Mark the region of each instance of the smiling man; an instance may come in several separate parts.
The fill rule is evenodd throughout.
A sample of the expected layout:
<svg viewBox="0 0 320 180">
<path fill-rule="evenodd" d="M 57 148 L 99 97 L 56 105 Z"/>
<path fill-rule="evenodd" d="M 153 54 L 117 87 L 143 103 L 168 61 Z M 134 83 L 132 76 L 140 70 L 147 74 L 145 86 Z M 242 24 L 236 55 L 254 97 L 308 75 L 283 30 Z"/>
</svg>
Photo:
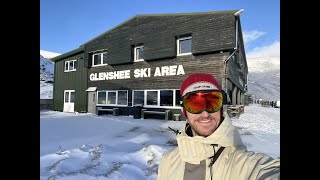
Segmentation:
<svg viewBox="0 0 320 180">
<path fill-rule="evenodd" d="M 180 91 L 183 101 L 183 113 L 186 118 L 186 124 L 177 135 L 177 139 L 178 147 L 165 153 L 159 165 L 157 180 L 229 180 L 280 179 L 280 158 L 275 159 L 265 154 L 248 151 L 242 141 L 238 132 L 232 124 L 228 115 L 223 109 L 223 104 L 226 100 L 226 96 L 215 79 L 211 74 L 205 74 L 199 73 L 191 75 L 184 80 L 181 86 Z"/>
</svg>

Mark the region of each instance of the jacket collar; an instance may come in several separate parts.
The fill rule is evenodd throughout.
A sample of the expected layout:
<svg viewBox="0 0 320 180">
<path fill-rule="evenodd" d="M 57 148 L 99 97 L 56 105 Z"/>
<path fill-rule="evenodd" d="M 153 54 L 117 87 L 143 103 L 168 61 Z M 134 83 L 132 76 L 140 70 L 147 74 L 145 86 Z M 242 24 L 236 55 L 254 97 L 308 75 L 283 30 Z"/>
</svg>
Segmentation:
<svg viewBox="0 0 320 180">
<path fill-rule="evenodd" d="M 213 144 L 217 144 L 218 146 L 217 148 L 222 147 L 220 146 L 227 147 L 244 146 L 242 141 L 238 132 L 232 124 L 228 115 L 225 111 L 223 115 L 225 117 L 219 127 L 210 136 L 206 137 L 199 136 L 191 137 L 186 134 L 186 125 L 184 125 L 177 136 L 177 140 L 179 152 L 182 160 L 194 164 L 199 164 L 201 160 L 211 157 L 216 151 L 212 145 Z"/>
</svg>

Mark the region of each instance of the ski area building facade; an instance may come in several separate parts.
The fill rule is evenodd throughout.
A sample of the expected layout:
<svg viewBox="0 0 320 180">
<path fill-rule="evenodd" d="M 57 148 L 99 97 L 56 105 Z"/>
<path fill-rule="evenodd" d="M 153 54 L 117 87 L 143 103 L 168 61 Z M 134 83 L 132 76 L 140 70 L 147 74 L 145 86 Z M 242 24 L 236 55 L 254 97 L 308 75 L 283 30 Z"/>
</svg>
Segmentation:
<svg viewBox="0 0 320 180">
<path fill-rule="evenodd" d="M 194 73 L 209 73 L 215 76 L 222 88 L 227 93 L 229 105 L 236 105 L 244 104 L 244 96 L 247 90 L 247 77 L 248 71 L 241 27 L 240 18 L 241 10 L 192 13 L 137 15 L 83 44 L 78 48 L 53 58 L 54 66 L 53 110 L 68 112 L 93 113 L 97 114 L 109 112 L 114 115 L 134 116 L 138 109 L 145 112 L 145 117 L 164 118 L 170 120 L 177 118 L 183 119 L 180 103 L 180 85 L 187 76 Z"/>
</svg>

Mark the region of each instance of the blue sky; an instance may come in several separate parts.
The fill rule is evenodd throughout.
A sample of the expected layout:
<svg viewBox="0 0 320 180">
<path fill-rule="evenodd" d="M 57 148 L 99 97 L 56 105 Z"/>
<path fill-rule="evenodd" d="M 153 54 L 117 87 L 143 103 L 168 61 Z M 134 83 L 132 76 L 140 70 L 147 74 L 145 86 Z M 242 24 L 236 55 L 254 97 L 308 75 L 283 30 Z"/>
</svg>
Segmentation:
<svg viewBox="0 0 320 180">
<path fill-rule="evenodd" d="M 241 1 L 237 0 L 140 0 L 138 1 L 130 0 L 40 0 L 40 50 L 48 51 L 62 54 L 77 48 L 82 44 L 105 32 L 132 17 L 138 14 L 184 13 L 187 12 L 203 12 L 225 10 L 237 10 L 244 9 L 244 12 L 240 15 L 243 34 L 245 41 L 245 47 L 247 55 L 264 52 L 276 56 L 280 55 L 280 0 L 245 0 Z"/>
</svg>

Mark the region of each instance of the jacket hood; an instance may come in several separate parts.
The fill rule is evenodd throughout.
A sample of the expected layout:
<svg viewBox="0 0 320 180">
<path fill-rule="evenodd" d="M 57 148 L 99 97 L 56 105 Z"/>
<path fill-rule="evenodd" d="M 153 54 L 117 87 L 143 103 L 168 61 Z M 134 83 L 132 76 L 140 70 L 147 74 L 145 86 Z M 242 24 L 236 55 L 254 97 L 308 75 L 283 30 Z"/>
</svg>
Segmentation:
<svg viewBox="0 0 320 180">
<path fill-rule="evenodd" d="M 177 141 L 179 150 L 182 160 L 190 163 L 197 164 L 202 160 L 210 157 L 217 151 L 213 148 L 212 144 L 216 144 L 221 147 L 221 146 L 226 147 L 232 147 L 241 146 L 245 147 L 242 141 L 239 133 L 236 129 L 232 124 L 228 114 L 224 111 L 224 119 L 218 128 L 211 135 L 207 137 L 197 136 L 191 137 L 186 134 L 186 125 L 184 125 L 177 136 Z"/>
</svg>

